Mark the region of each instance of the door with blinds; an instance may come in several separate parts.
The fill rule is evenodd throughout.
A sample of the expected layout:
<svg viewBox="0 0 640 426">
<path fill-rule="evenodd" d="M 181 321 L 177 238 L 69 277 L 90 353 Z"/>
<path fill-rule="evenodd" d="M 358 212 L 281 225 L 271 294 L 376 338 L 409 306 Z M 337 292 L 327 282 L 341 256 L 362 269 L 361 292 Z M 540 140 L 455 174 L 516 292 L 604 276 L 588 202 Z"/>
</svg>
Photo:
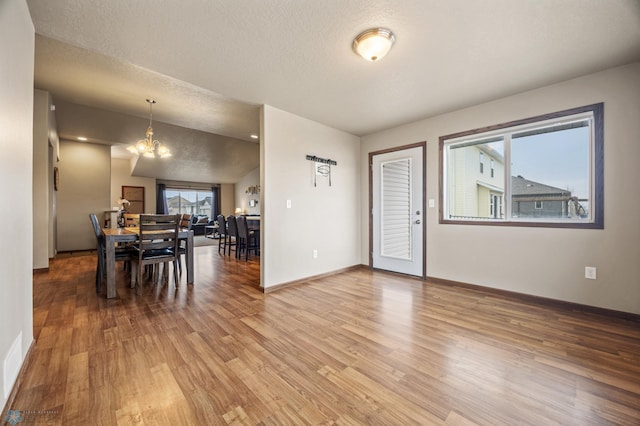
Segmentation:
<svg viewBox="0 0 640 426">
<path fill-rule="evenodd" d="M 371 153 L 371 198 L 372 202 L 371 215 L 371 263 L 374 268 L 424 277 L 424 156 L 424 144 L 415 147 L 377 154 Z"/>
</svg>

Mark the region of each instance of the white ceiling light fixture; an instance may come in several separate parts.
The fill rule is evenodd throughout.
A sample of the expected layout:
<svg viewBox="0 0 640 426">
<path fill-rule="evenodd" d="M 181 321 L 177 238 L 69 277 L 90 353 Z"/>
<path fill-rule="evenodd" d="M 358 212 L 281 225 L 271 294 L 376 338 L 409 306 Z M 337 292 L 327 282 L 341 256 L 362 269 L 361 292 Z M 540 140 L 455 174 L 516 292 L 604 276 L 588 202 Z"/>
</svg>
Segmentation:
<svg viewBox="0 0 640 426">
<path fill-rule="evenodd" d="M 154 158 L 158 156 L 161 158 L 166 158 L 172 155 L 169 149 L 158 141 L 153 139 L 152 116 L 152 105 L 156 103 L 156 101 L 152 99 L 145 99 L 149 103 L 150 113 L 150 120 L 148 128 L 146 132 L 146 138 L 141 140 L 135 145 L 127 146 L 127 150 L 133 153 L 142 155 L 148 158 Z"/>
<path fill-rule="evenodd" d="M 395 36 L 389 29 L 381 28 L 373 28 L 361 32 L 354 40 L 352 46 L 355 53 L 356 53 L 368 61 L 375 62 L 381 59 L 388 53 L 395 41 Z"/>
</svg>

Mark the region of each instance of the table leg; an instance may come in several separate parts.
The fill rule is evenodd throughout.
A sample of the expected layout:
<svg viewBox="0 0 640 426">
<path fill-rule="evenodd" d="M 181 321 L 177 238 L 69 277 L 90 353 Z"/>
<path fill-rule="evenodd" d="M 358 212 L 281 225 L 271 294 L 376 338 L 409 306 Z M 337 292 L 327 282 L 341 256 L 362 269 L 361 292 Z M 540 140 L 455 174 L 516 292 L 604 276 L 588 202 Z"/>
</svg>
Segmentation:
<svg viewBox="0 0 640 426">
<path fill-rule="evenodd" d="M 107 298 L 116 298 L 116 283 L 115 252 L 115 243 L 108 238 L 105 239 L 106 251 L 106 264 Z"/>
<path fill-rule="evenodd" d="M 189 231 L 188 233 L 186 247 L 186 260 L 187 266 L 186 264 L 187 274 L 187 284 L 194 284 L 194 254 L 193 250 L 194 246 L 193 237 L 193 231 Z"/>
</svg>

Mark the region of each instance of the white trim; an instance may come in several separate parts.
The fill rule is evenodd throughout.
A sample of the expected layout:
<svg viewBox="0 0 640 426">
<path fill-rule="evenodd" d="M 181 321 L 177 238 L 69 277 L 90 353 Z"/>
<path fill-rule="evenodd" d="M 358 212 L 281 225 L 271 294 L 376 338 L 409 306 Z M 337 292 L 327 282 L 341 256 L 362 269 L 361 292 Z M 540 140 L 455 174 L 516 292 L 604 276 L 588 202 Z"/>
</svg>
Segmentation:
<svg viewBox="0 0 640 426">
<path fill-rule="evenodd" d="M 22 353 L 22 332 L 21 331 L 13 342 L 3 362 L 3 382 L 4 400 L 8 399 L 19 373 L 22 363 L 23 358 Z"/>
</svg>

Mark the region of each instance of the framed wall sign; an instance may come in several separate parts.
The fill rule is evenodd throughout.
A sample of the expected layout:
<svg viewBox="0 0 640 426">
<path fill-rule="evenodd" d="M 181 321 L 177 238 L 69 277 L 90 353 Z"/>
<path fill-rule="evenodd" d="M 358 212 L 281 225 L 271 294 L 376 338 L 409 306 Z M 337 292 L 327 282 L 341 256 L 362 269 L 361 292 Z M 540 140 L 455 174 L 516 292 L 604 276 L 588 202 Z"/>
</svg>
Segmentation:
<svg viewBox="0 0 640 426">
<path fill-rule="evenodd" d="M 145 212 L 144 197 L 144 192 L 145 188 L 137 186 L 126 186 L 122 185 L 122 198 L 128 200 L 130 203 L 127 209 L 128 213 L 142 214 Z"/>
</svg>

